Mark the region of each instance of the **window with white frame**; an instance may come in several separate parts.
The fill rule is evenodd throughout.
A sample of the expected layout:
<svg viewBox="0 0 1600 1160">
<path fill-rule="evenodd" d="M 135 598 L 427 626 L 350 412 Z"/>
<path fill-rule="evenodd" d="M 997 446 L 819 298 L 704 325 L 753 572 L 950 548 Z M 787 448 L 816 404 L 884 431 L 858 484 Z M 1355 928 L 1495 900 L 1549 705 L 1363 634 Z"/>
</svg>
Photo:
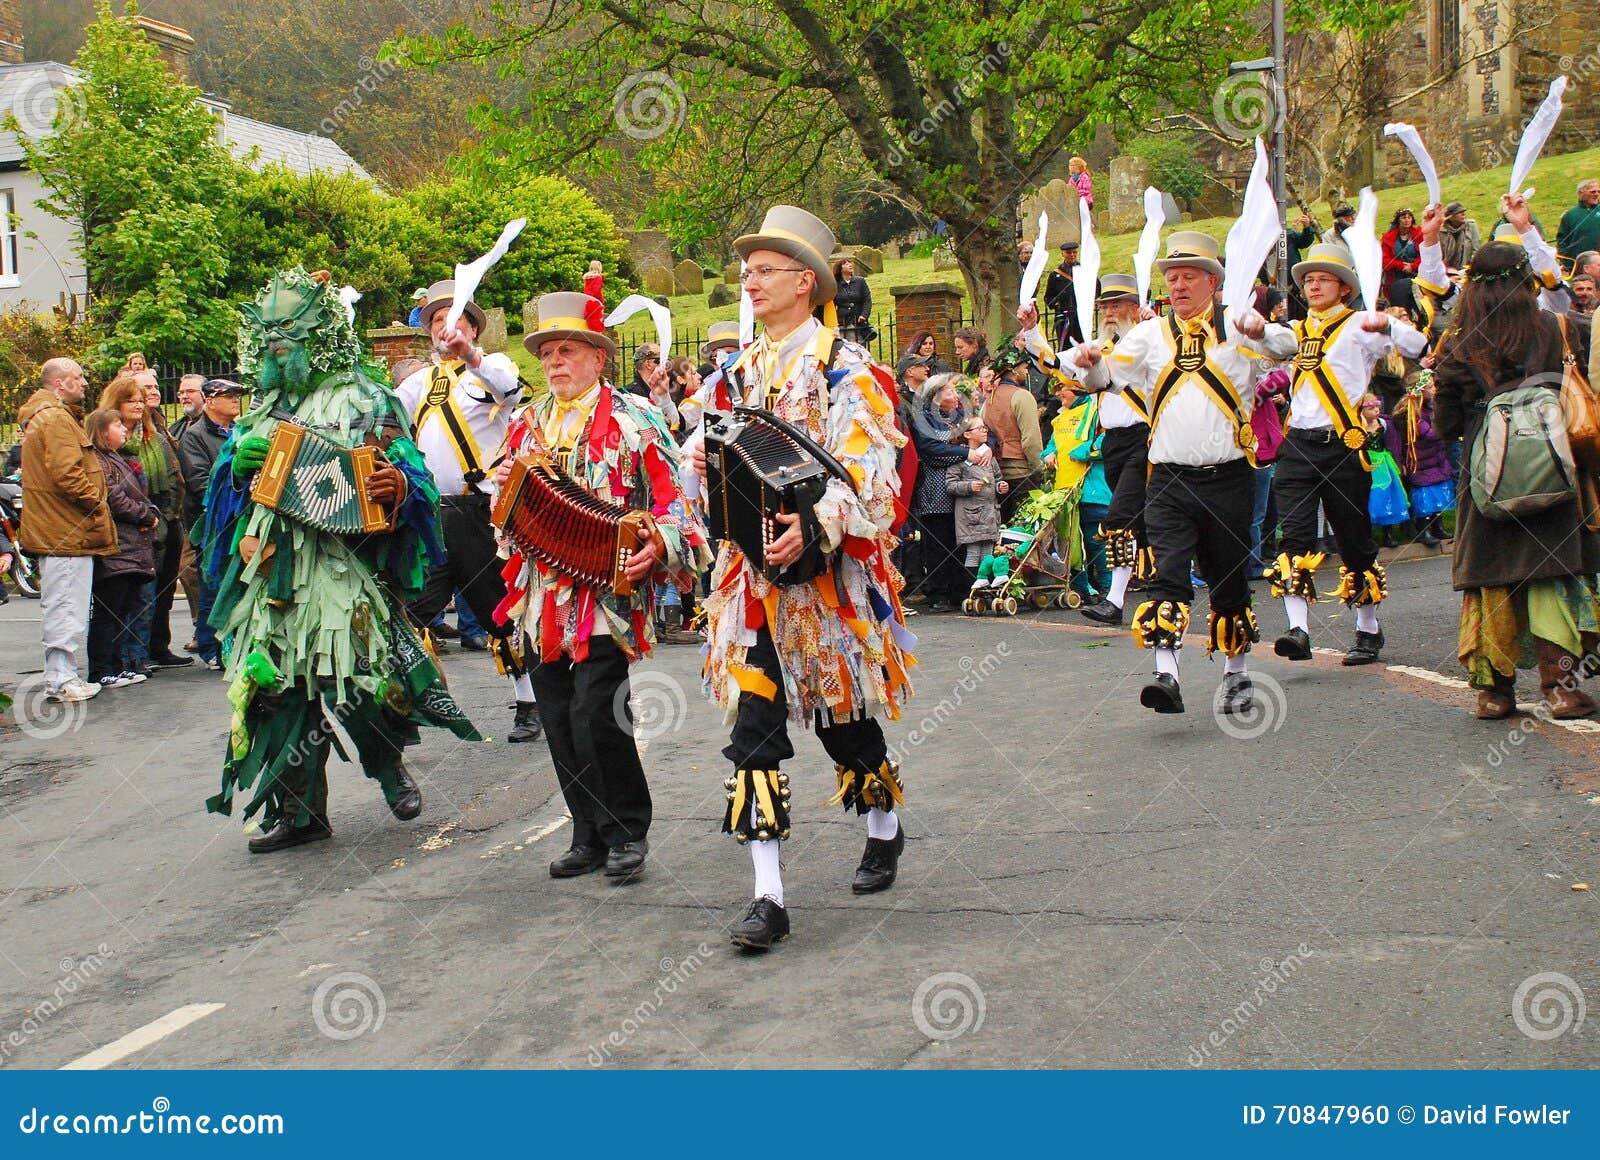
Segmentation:
<svg viewBox="0 0 1600 1160">
<path fill-rule="evenodd" d="M 11 189 L 0 189 L 0 285 L 15 286 L 20 284 L 18 243 L 19 229 L 16 217 L 15 192 Z"/>
</svg>

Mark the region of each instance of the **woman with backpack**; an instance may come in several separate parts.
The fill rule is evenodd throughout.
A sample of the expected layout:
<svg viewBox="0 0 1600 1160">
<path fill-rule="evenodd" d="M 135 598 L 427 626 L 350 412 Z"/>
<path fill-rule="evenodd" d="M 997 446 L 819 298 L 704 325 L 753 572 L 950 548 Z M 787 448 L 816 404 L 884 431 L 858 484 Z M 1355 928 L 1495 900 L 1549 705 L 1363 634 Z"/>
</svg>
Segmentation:
<svg viewBox="0 0 1600 1160">
<path fill-rule="evenodd" d="M 1487 502 L 1486 472 L 1495 471 L 1495 482 L 1531 479 L 1538 464 L 1518 461 L 1526 449 L 1547 463 L 1553 460 L 1545 440 L 1525 438 L 1506 440 L 1499 464 L 1490 464 L 1490 452 L 1476 445 L 1481 430 L 1508 406 L 1546 415 L 1558 401 L 1564 354 L 1562 319 L 1539 308 L 1535 278 L 1524 246 L 1492 241 L 1474 256 L 1436 369 L 1435 430 L 1442 439 L 1465 438 L 1452 573 L 1453 587 L 1463 592 L 1458 654 L 1478 695 L 1476 716 L 1499 720 L 1515 712 L 1515 670 L 1537 666 L 1541 689 L 1553 718 L 1586 718 L 1597 705 L 1578 688 L 1584 672 L 1578 659 L 1600 642 L 1600 597 L 1594 580 L 1600 569 L 1600 536 L 1586 528 L 1577 495 L 1551 501 L 1539 511 L 1506 518 L 1518 495 L 1498 492 Z M 1568 340 L 1580 367 L 1588 364 L 1589 319 L 1567 315 Z M 1526 203 L 1520 196 L 1503 199 L 1509 219 L 1528 218 Z"/>
</svg>

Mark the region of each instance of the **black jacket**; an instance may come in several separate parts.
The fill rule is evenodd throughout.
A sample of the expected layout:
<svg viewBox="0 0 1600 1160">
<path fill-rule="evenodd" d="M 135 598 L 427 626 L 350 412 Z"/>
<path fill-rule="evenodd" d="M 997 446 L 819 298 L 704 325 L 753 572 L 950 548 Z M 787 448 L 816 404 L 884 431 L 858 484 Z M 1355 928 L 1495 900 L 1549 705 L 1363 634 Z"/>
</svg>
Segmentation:
<svg viewBox="0 0 1600 1160">
<path fill-rule="evenodd" d="M 840 327 L 870 324 L 872 305 L 870 289 L 865 279 L 858 276 L 839 284 L 834 300 Z"/>
<path fill-rule="evenodd" d="M 202 414 L 194 420 L 182 434 L 178 444 L 180 467 L 185 487 L 184 510 L 185 522 L 192 526 L 203 514 L 211 472 L 219 452 L 229 433 Z"/>
</svg>

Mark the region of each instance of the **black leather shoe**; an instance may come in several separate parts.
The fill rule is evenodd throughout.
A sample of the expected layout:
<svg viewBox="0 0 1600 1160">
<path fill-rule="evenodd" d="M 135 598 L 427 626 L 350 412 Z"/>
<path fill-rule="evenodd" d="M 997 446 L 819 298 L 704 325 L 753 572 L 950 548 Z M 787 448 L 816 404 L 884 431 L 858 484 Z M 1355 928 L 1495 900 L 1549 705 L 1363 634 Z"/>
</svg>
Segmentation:
<svg viewBox="0 0 1600 1160">
<path fill-rule="evenodd" d="M 1108 599 L 1103 598 L 1094 604 L 1082 606 L 1078 609 L 1079 613 L 1087 619 L 1099 624 L 1116 627 L 1122 625 L 1122 609 Z"/>
<path fill-rule="evenodd" d="M 421 791 L 411 778 L 405 767 L 401 763 L 395 772 L 399 792 L 389 808 L 396 819 L 403 821 L 413 820 L 421 814 L 423 805 Z"/>
<path fill-rule="evenodd" d="M 1357 630 L 1354 644 L 1343 657 L 1342 664 L 1346 666 L 1354 666 L 1370 664 L 1378 661 L 1380 651 L 1385 642 L 1381 629 L 1376 633 L 1368 633 Z"/>
<path fill-rule="evenodd" d="M 1178 681 L 1169 674 L 1157 673 L 1143 686 L 1140 696 L 1140 704 L 1158 713 L 1171 714 L 1184 713 L 1185 709 Z"/>
<path fill-rule="evenodd" d="M 855 873 L 852 884 L 852 891 L 856 894 L 868 894 L 883 891 L 893 885 L 897 875 L 897 863 L 905 845 L 905 833 L 902 823 L 893 839 L 883 840 L 869 837 L 862 859 Z"/>
<path fill-rule="evenodd" d="M 542 722 L 538 712 L 537 703 L 532 701 L 524 702 L 518 701 L 516 707 L 514 726 L 507 736 L 508 743 L 522 743 L 536 740 L 542 735 Z"/>
<path fill-rule="evenodd" d="M 1274 646 L 1275 655 L 1292 660 L 1300 661 L 1313 659 L 1308 631 L 1297 628 L 1291 628 L 1277 639 Z"/>
<path fill-rule="evenodd" d="M 549 875 L 554 878 L 569 878 L 581 876 L 598 870 L 605 866 L 607 861 L 607 849 L 603 846 L 598 845 L 576 844 L 549 864 Z"/>
<path fill-rule="evenodd" d="M 638 876 L 643 870 L 648 850 L 648 842 L 644 838 L 634 841 L 626 842 L 611 848 L 605 862 L 605 877 L 627 880 Z"/>
<path fill-rule="evenodd" d="M 305 827 L 295 827 L 286 818 L 270 831 L 249 839 L 247 846 L 251 853 L 268 853 L 330 838 L 333 833 L 326 819 L 314 817 Z"/>
<path fill-rule="evenodd" d="M 790 924 L 786 909 L 770 898 L 765 896 L 753 901 L 743 919 L 731 928 L 730 935 L 732 944 L 751 951 L 768 951 L 773 943 L 787 937 L 790 932 Z"/>
<path fill-rule="evenodd" d="M 180 657 L 169 651 L 161 655 L 151 658 L 149 664 L 153 669 L 168 669 L 186 667 L 193 664 L 195 658 L 191 656 Z"/>
<path fill-rule="evenodd" d="M 1220 710 L 1225 714 L 1246 714 L 1253 708 L 1253 684 L 1248 673 L 1224 673 Z"/>
</svg>

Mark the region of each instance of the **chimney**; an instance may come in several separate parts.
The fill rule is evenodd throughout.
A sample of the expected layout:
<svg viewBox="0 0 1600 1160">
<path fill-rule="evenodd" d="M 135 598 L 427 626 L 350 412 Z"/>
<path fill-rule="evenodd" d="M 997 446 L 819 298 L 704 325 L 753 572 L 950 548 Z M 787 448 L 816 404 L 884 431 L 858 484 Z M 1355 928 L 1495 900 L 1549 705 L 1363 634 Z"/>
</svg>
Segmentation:
<svg viewBox="0 0 1600 1160">
<path fill-rule="evenodd" d="M 180 28 L 141 15 L 136 18 L 137 24 L 155 44 L 162 58 L 176 79 L 187 84 L 189 77 L 189 63 L 194 50 L 195 42 L 188 32 Z M 0 9 L 8 5 L 8 0 L 0 0 Z"/>
<path fill-rule="evenodd" d="M 21 9 L 21 0 L 0 0 L 0 65 L 18 64 L 24 62 L 23 27 Z"/>
</svg>

